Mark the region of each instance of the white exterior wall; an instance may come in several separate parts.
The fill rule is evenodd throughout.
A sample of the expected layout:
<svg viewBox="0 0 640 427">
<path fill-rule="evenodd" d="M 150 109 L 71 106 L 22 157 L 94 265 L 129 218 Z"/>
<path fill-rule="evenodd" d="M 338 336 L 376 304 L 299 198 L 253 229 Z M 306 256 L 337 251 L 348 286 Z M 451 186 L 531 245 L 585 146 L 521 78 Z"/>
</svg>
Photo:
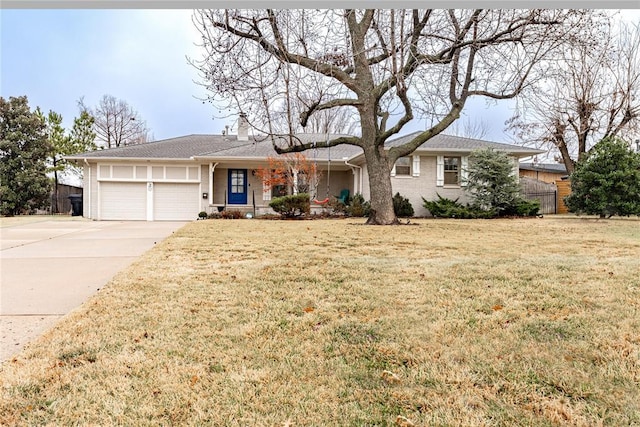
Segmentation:
<svg viewBox="0 0 640 427">
<path fill-rule="evenodd" d="M 213 204 L 220 205 L 224 204 L 225 198 L 225 194 L 227 187 L 227 182 L 228 170 L 226 167 L 224 168 L 219 165 L 215 168 L 213 176 L 214 180 L 213 185 Z"/>
<path fill-rule="evenodd" d="M 209 164 L 205 164 L 200 166 L 200 173 L 201 179 L 200 188 L 199 193 L 200 191 L 200 211 L 211 212 L 209 205 L 208 197 L 206 198 L 202 198 L 202 193 L 209 193 L 209 180 L 210 182 Z"/>
<path fill-rule="evenodd" d="M 464 187 L 458 186 L 436 186 L 437 156 L 432 156 L 420 155 L 419 172 L 419 176 L 414 176 L 412 163 L 412 172 L 410 175 L 394 176 L 390 177 L 394 196 L 398 192 L 404 197 L 408 198 L 413 207 L 415 212 L 415 216 L 428 216 L 429 212 L 423 206 L 423 197 L 428 200 L 433 200 L 437 199 L 437 194 L 447 198 L 454 199 L 459 198 L 458 202 L 467 203 L 469 199 L 464 191 Z M 366 164 L 363 168 L 363 195 L 366 200 L 370 200 L 371 195 L 369 185 L 369 178 Z"/>
<path fill-rule="evenodd" d="M 467 203 L 468 199 L 463 187 L 459 186 L 442 186 L 440 187 L 436 185 L 436 178 L 437 167 L 436 156 L 428 156 L 420 155 L 420 175 L 416 177 L 411 175 L 407 176 L 396 176 L 391 178 L 393 191 L 394 196 L 398 192 L 404 197 L 408 198 L 414 208 L 415 216 L 426 216 L 430 214 L 423 206 L 423 197 L 427 200 L 436 200 L 438 194 L 443 197 L 454 199 L 459 198 L 458 202 Z"/>
<path fill-rule="evenodd" d="M 98 198 L 97 188 L 98 190 L 97 169 L 97 164 L 91 164 L 87 165 L 85 164 L 83 168 L 83 217 L 91 219 L 97 219 Z"/>
</svg>

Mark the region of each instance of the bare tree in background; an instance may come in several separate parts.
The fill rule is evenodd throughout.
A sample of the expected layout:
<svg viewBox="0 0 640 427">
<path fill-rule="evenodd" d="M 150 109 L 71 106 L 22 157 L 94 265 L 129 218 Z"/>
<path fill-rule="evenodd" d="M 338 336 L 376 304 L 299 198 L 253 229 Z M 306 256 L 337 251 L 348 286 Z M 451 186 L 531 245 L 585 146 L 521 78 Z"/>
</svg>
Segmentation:
<svg viewBox="0 0 640 427">
<path fill-rule="evenodd" d="M 86 110 L 95 119 L 94 128 L 97 138 L 97 144 L 105 148 L 112 148 L 143 143 L 151 140 L 150 134 L 145 121 L 141 119 L 140 115 L 125 101 L 121 99 L 117 99 L 111 95 L 104 95 L 95 109 L 91 109 L 85 106 L 82 99 L 78 101 L 80 108 Z"/>
<path fill-rule="evenodd" d="M 367 164 L 372 211 L 368 224 L 393 224 L 398 222 L 393 210 L 390 172 L 397 159 L 408 155 L 425 142 L 448 128 L 460 115 L 469 97 L 484 96 L 495 99 L 507 99 L 517 96 L 527 83 L 538 78 L 537 64 L 558 49 L 593 13 L 589 11 L 543 10 L 267 10 L 199 10 L 194 13 L 194 24 L 201 34 L 203 59 L 191 63 L 201 71 L 202 83 L 210 92 L 210 101 L 220 110 L 244 112 L 258 131 L 285 138 L 273 138 L 275 150 L 280 153 L 303 151 L 310 148 L 349 144 L 362 147 Z M 303 143 L 294 136 L 299 126 L 306 127 L 312 117 L 322 112 L 348 110 L 357 120 L 359 136 L 342 136 Z M 384 150 L 385 141 L 398 134 L 416 115 L 428 122 L 428 128 L 403 145 Z M 274 111 L 285 118 L 275 120 Z"/>
<path fill-rule="evenodd" d="M 508 129 L 514 132 L 517 138 L 525 144 L 552 149 L 564 164 L 568 172 L 572 174 L 576 162 L 599 141 L 607 137 L 617 136 L 629 141 L 640 136 L 640 26 L 615 26 L 614 22 L 607 20 L 592 28 L 593 38 L 569 45 L 558 60 L 546 63 L 548 71 L 545 78 L 523 92 L 519 113 L 508 122 Z"/>
<path fill-rule="evenodd" d="M 489 122 L 482 118 L 471 119 L 469 116 L 464 118 L 461 118 L 454 122 L 447 131 L 448 134 L 467 138 L 484 139 L 490 133 L 491 129 Z"/>
<path fill-rule="evenodd" d="M 297 117 L 305 111 L 310 103 L 310 101 L 302 101 L 294 97 L 289 105 L 289 111 L 285 108 L 275 108 L 270 113 L 273 128 L 291 128 L 292 133 L 305 133 L 345 134 L 354 135 L 359 132 L 358 125 L 358 121 L 354 111 L 350 111 L 347 109 L 327 109 L 320 111 L 310 116 L 304 128 L 298 120 L 294 120 L 289 126 L 289 116 Z"/>
</svg>

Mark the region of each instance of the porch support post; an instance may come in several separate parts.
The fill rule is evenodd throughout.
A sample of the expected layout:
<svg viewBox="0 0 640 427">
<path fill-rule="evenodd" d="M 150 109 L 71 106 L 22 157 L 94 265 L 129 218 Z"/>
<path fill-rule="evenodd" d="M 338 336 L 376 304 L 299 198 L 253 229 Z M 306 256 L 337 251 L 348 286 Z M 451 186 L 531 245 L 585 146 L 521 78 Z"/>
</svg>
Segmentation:
<svg viewBox="0 0 640 427">
<path fill-rule="evenodd" d="M 218 165 L 218 161 L 214 164 L 209 162 L 209 176 L 208 197 L 208 203 L 209 205 L 213 204 L 213 189 L 214 191 L 213 184 L 215 167 Z"/>
</svg>

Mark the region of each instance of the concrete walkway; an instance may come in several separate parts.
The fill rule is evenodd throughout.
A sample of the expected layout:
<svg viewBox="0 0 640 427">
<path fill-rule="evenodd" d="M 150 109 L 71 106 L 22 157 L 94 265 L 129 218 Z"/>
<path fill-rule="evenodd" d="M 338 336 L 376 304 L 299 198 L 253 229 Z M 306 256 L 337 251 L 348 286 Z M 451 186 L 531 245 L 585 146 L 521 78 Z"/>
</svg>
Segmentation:
<svg viewBox="0 0 640 427">
<path fill-rule="evenodd" d="M 183 226 L 186 222 L 172 222 L 110 221 L 96 222 L 77 217 L 44 217 L 41 221 L 28 216 L 22 223 L 19 218 L 2 220 L 0 231 L 0 361 L 7 360 L 22 349 L 24 345 L 54 325 L 57 320 L 80 305 L 103 286 L 119 271 L 131 264 L 136 258 Z"/>
</svg>

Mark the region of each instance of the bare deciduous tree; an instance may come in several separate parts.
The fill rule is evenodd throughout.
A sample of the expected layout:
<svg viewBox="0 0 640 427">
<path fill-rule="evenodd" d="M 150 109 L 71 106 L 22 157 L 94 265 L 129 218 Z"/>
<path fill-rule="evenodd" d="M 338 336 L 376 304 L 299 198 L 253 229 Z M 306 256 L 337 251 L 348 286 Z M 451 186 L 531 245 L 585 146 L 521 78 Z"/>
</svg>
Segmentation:
<svg viewBox="0 0 640 427">
<path fill-rule="evenodd" d="M 447 131 L 448 134 L 469 138 L 483 139 L 491 132 L 491 126 L 489 122 L 481 118 L 472 119 L 467 117 L 455 121 Z"/>
<path fill-rule="evenodd" d="M 81 108 L 86 110 L 95 119 L 94 128 L 97 138 L 98 144 L 104 148 L 112 148 L 143 143 L 151 140 L 149 130 L 137 111 L 132 108 L 127 102 L 121 99 L 117 99 L 111 95 L 104 95 L 95 109 L 91 109 L 85 106 L 82 99 L 78 102 Z"/>
<path fill-rule="evenodd" d="M 591 31 L 598 36 L 587 41 L 569 45 L 558 60 L 546 63 L 547 75 L 535 85 L 525 90 L 519 104 L 519 113 L 508 122 L 508 129 L 514 132 L 517 138 L 525 144 L 551 148 L 563 162 L 569 173 L 573 172 L 575 163 L 599 141 L 605 138 L 618 136 L 629 141 L 640 135 L 640 26 L 622 26 L 617 29 L 613 22 L 605 22 Z"/>
<path fill-rule="evenodd" d="M 303 151 L 310 148 L 349 144 L 362 147 L 367 165 L 372 211 L 368 224 L 393 224 L 398 222 L 393 210 L 390 172 L 397 158 L 408 155 L 425 142 L 448 128 L 459 116 L 470 96 L 484 96 L 496 99 L 509 99 L 520 93 L 528 82 L 536 78 L 536 65 L 566 41 L 568 33 L 575 31 L 592 12 L 557 10 L 267 10 L 200 10 L 194 13 L 194 24 L 202 36 L 203 60 L 190 60 L 202 73 L 202 83 L 210 92 L 210 101 L 220 109 L 245 112 L 254 128 L 269 135 L 285 135 L 289 137 L 273 139 L 276 151 L 281 153 Z M 348 110 L 357 120 L 359 135 L 304 143 L 294 137 L 299 126 L 306 127 L 312 118 L 324 111 Z M 428 128 L 403 145 L 385 149 L 385 142 L 417 116 L 429 122 Z M 274 120 L 274 113 L 285 119 Z"/>
</svg>

